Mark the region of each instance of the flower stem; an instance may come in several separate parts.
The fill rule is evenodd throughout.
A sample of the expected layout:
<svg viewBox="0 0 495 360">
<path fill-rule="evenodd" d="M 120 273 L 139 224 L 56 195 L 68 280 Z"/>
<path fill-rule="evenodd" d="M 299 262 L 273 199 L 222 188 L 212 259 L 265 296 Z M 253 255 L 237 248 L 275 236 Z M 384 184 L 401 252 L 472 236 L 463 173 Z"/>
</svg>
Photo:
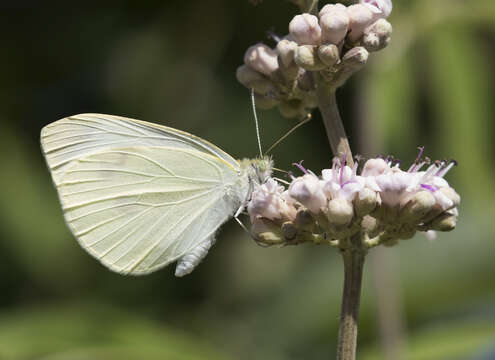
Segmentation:
<svg viewBox="0 0 495 360">
<path fill-rule="evenodd" d="M 344 286 L 342 303 L 338 343 L 337 352 L 337 360 L 355 360 L 356 352 L 358 328 L 358 323 L 360 299 L 361 287 L 365 255 L 365 251 L 354 248 L 349 248 L 342 251 L 344 266 Z"/>
<path fill-rule="evenodd" d="M 366 249 L 364 242 L 363 234 L 359 233 L 349 239 L 349 244 L 341 248 L 344 264 L 344 285 L 337 351 L 337 360 L 355 360 L 357 342 L 358 322 L 361 287 Z M 321 78 L 317 80 L 317 95 L 318 105 L 323 118 L 324 123 L 331 148 L 334 156 L 345 156 L 348 165 L 352 167 L 354 164 L 351 150 L 339 112 L 335 94 L 336 88 L 326 83 Z"/>
<path fill-rule="evenodd" d="M 323 118 L 324 123 L 331 148 L 334 156 L 345 156 L 348 165 L 353 166 L 353 159 L 351 150 L 339 112 L 336 99 L 335 88 L 329 86 L 322 81 L 318 81 L 317 95 L 318 105 Z"/>
</svg>

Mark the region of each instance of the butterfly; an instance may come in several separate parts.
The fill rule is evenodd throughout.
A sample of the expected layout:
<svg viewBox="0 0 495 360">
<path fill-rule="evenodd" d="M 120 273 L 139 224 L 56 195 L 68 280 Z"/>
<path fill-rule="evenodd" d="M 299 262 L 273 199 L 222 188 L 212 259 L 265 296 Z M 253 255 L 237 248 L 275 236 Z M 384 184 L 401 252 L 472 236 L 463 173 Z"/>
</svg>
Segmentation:
<svg viewBox="0 0 495 360">
<path fill-rule="evenodd" d="M 41 132 L 41 146 L 61 203 L 66 223 L 82 247 L 110 270 L 123 274 L 139 275 L 151 273 L 177 260 L 175 276 L 183 276 L 189 273 L 199 264 L 215 241 L 215 234 L 222 224 L 241 213 L 250 197 L 255 184 L 263 184 L 272 173 L 272 159 L 265 157 L 238 161 L 214 145 L 194 135 L 168 127 L 123 117 L 100 114 L 81 114 L 61 119 L 44 127 Z"/>
</svg>

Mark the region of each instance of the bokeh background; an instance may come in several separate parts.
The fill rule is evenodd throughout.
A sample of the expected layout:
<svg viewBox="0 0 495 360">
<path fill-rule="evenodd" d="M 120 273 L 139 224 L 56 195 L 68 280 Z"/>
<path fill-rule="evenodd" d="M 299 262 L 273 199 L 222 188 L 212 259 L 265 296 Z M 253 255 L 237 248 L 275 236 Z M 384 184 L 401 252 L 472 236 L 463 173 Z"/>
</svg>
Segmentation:
<svg viewBox="0 0 495 360">
<path fill-rule="evenodd" d="M 259 41 L 267 42 L 266 29 L 283 35 L 297 7 L 283 0 L 267 0 L 255 6 L 245 0 L 104 2 L 92 6 L 66 2 L 57 6 L 20 1 L 1 2 L 0 118 L 0 359 L 272 359 L 327 359 L 334 358 L 343 274 L 341 260 L 333 248 L 305 246 L 267 249 L 256 246 L 233 221 L 225 225 L 214 248 L 196 271 L 182 279 L 173 278 L 173 266 L 145 277 L 131 278 L 111 273 L 82 250 L 65 227 L 61 210 L 39 147 L 39 129 L 56 119 L 83 112 L 99 112 L 132 117 L 171 126 L 202 136 L 236 157 L 256 157 L 257 147 L 248 91 L 235 81 L 235 72 L 247 47 Z M 420 235 L 393 248 L 374 249 L 366 265 L 362 303 L 358 357 L 363 360 L 385 359 L 390 360 L 495 359 L 495 281 L 494 172 L 495 2 L 491 0 L 397 0 L 390 20 L 395 28 L 391 46 L 371 59 L 369 66 L 337 93 L 352 145 L 360 154 L 391 153 L 407 163 L 414 159 L 417 145 L 424 145 L 431 158 L 455 158 L 460 164 L 446 177 L 462 196 L 458 229 L 431 242 Z M 279 168 L 291 169 L 291 163 L 303 159 L 314 172 L 329 166 L 332 157 L 318 112 L 313 119 L 273 151 Z M 272 111 L 260 112 L 262 140 L 265 148 L 296 123 Z"/>
</svg>

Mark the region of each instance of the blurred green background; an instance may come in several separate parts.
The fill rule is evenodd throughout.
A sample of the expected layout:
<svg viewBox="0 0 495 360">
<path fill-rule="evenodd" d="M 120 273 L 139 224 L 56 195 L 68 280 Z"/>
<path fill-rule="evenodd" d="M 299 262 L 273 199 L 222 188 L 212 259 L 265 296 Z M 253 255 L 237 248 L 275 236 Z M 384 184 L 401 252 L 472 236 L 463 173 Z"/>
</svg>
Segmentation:
<svg viewBox="0 0 495 360">
<path fill-rule="evenodd" d="M 0 36 L 2 47 L 0 62 L 0 148 L 2 156 L 0 186 L 0 359 L 329 359 L 334 358 L 343 274 L 341 260 L 333 248 L 305 246 L 267 249 L 256 246 L 233 221 L 224 226 L 214 247 L 200 267 L 184 279 L 173 278 L 173 266 L 145 277 L 124 277 L 110 272 L 83 251 L 66 228 L 57 198 L 39 148 L 39 129 L 56 119 L 83 112 L 98 112 L 127 116 L 179 128 L 210 140 L 235 157 L 255 157 L 257 148 L 248 93 L 234 78 L 246 47 L 266 39 L 266 29 L 283 35 L 297 7 L 282 0 L 267 0 L 255 6 L 247 1 L 215 0 L 195 1 L 100 2 L 99 8 L 68 2 L 58 6 L 36 5 L 25 1 L 0 3 Z M 374 249 L 366 266 L 361 313 L 358 359 L 368 360 L 495 359 L 495 281 L 494 172 L 495 2 L 491 0 L 396 0 L 392 17 L 394 34 L 391 46 L 371 59 L 370 65 L 337 93 L 352 145 L 362 154 L 392 153 L 407 164 L 414 159 L 417 145 L 424 145 L 432 158 L 455 158 L 461 164 L 446 177 L 462 196 L 458 229 L 431 242 L 420 235 L 395 247 Z M 306 166 L 316 171 L 329 166 L 332 157 L 319 115 L 315 112 L 314 120 L 297 131 L 273 152 L 278 167 L 289 169 L 292 162 L 304 159 Z M 260 112 L 262 139 L 265 148 L 294 124 L 274 111 Z"/>
</svg>

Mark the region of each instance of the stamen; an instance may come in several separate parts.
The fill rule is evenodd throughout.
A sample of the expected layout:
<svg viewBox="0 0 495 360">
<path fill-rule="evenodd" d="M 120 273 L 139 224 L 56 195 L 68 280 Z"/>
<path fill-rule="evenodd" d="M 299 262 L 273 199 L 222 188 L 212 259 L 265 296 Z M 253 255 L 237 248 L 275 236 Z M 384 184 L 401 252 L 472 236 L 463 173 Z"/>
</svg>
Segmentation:
<svg viewBox="0 0 495 360">
<path fill-rule="evenodd" d="M 451 160 L 449 164 L 445 167 L 444 168 L 439 170 L 436 174 L 436 176 L 443 177 L 449 172 L 452 167 L 457 166 L 457 162 L 455 160 Z"/>
<path fill-rule="evenodd" d="M 343 185 L 342 186 L 343 182 L 343 177 L 345 165 L 345 158 L 344 159 L 344 164 L 342 167 L 341 165 L 340 171 L 340 175 L 339 175 L 340 177 L 339 182 L 342 187 Z"/>
<path fill-rule="evenodd" d="M 415 160 L 413 164 L 409 169 L 408 172 L 414 172 L 418 171 L 418 169 L 417 167 L 421 160 L 421 157 L 424 151 L 424 146 L 419 146 L 421 147 L 418 147 L 419 152 L 416 159 Z"/>
<path fill-rule="evenodd" d="M 355 162 L 359 163 L 360 161 L 365 160 L 365 157 L 364 156 L 360 154 L 357 154 L 354 156 Z"/>
<path fill-rule="evenodd" d="M 302 162 L 305 160 L 302 160 L 298 163 L 294 163 L 291 165 L 295 166 L 305 174 L 306 174 L 310 173 L 302 166 Z"/>
<path fill-rule="evenodd" d="M 433 185 L 423 184 L 420 185 L 420 186 L 425 189 L 431 192 L 435 192 L 435 191 L 439 190 L 439 188 Z"/>
<path fill-rule="evenodd" d="M 267 38 L 272 39 L 276 42 L 278 43 L 279 42 L 282 40 L 272 29 L 266 31 Z"/>
<path fill-rule="evenodd" d="M 356 162 L 353 167 L 353 177 L 356 176 L 357 176 L 357 171 L 359 164 Z"/>
<path fill-rule="evenodd" d="M 343 167 L 347 165 L 346 154 L 344 154 L 341 160 L 341 166 Z"/>
</svg>

